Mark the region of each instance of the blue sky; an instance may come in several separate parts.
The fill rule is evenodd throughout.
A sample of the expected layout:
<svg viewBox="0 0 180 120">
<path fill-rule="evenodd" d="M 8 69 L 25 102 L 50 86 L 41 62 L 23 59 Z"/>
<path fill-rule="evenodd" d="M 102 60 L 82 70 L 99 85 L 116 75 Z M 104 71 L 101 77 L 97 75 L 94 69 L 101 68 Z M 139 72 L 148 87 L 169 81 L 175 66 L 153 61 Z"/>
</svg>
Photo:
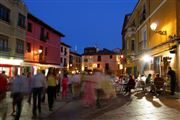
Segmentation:
<svg viewBox="0 0 180 120">
<path fill-rule="evenodd" d="M 110 49 L 117 48 L 121 48 L 121 31 L 125 14 L 132 12 L 138 0 L 24 0 L 30 12 L 37 17 L 57 30 L 63 33 L 66 37 L 61 40 L 71 46 L 73 51 L 77 45 L 78 52 L 83 53 L 84 47 L 96 46 L 100 48 L 106 48 Z"/>
</svg>

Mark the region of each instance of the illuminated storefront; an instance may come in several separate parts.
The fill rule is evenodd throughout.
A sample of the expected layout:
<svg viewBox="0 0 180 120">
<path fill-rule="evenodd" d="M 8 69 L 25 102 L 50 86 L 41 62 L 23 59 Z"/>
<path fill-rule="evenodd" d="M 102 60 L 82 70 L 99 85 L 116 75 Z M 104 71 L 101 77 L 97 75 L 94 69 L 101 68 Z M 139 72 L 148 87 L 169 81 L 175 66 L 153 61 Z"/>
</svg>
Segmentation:
<svg viewBox="0 0 180 120">
<path fill-rule="evenodd" d="M 3 71 L 5 71 L 5 74 L 9 77 L 10 77 L 14 76 L 14 72 L 17 71 L 19 75 L 20 74 L 22 73 L 22 66 L 23 60 L 19 59 L 10 59 L 0 58 L 0 73 Z"/>
</svg>

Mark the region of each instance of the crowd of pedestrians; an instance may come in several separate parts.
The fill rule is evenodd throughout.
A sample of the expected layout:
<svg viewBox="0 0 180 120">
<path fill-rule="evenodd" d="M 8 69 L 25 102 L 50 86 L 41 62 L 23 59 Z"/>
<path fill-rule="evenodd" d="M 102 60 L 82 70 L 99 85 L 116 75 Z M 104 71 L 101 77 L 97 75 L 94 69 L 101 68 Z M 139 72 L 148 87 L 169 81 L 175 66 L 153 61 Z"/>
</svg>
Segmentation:
<svg viewBox="0 0 180 120">
<path fill-rule="evenodd" d="M 80 99 L 84 107 L 101 107 L 102 101 L 108 101 L 116 97 L 116 84 L 120 85 L 123 89 L 121 90 L 126 93 L 131 93 L 131 90 L 136 88 L 140 85 L 144 90 L 146 86 L 150 86 L 150 92 L 155 91 L 163 86 L 159 86 L 165 84 L 164 79 L 158 74 L 153 78 L 151 73 L 146 78 L 144 75 L 140 75 L 136 80 L 133 75 L 116 77 L 112 77 L 111 75 L 106 75 L 101 72 L 96 72 L 92 74 L 85 73 L 81 74 L 78 73 L 74 75 L 65 73 L 61 74 L 57 70 L 53 68 L 49 68 L 47 75 L 45 75 L 45 70 L 37 70 L 37 74 L 33 75 L 30 73 L 18 75 L 17 71 L 15 71 L 14 76 L 10 81 L 11 85 L 8 87 L 8 82 L 7 77 L 3 71 L 0 75 L 0 99 L 3 99 L 8 88 L 11 89 L 12 105 L 12 115 L 14 116 L 15 120 L 19 120 L 22 110 L 22 102 L 25 96 L 27 98 L 27 102 L 32 105 L 32 110 L 33 118 L 36 118 L 42 111 L 41 107 L 41 103 L 47 101 L 48 103 L 49 111 L 53 111 L 54 102 L 57 97 L 66 102 L 70 97 L 71 100 Z M 174 95 L 175 90 L 176 76 L 175 72 L 169 67 L 168 75 L 170 79 L 171 95 Z"/>
</svg>

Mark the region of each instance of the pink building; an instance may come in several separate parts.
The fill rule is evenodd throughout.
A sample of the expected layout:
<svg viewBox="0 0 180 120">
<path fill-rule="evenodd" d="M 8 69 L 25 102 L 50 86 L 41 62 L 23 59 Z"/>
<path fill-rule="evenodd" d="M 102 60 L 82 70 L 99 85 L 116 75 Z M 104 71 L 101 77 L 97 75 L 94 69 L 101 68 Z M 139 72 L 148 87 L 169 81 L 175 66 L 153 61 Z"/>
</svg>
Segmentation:
<svg viewBox="0 0 180 120">
<path fill-rule="evenodd" d="M 46 69 L 50 67 L 60 68 L 60 45 L 61 37 L 64 37 L 64 35 L 45 23 L 36 17 L 29 13 L 28 12 L 27 19 L 27 31 L 25 47 L 24 63 L 23 66 L 25 66 L 24 72 L 30 72 L 36 73 L 36 70 L 39 69 Z"/>
</svg>

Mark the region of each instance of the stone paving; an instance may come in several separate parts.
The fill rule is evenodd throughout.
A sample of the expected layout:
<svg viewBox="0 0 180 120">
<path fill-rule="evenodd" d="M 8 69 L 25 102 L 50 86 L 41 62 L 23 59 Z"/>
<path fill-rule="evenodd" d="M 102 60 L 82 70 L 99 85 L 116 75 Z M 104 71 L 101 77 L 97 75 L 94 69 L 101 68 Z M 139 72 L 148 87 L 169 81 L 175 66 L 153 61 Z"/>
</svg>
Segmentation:
<svg viewBox="0 0 180 120">
<path fill-rule="evenodd" d="M 130 97 L 130 101 L 125 104 L 121 107 L 117 109 L 107 112 L 100 116 L 92 120 L 180 120 L 180 99 L 176 98 L 177 97 L 165 96 L 161 96 L 158 98 L 157 98 L 151 94 L 145 94 L 141 92 L 139 93 L 135 93 Z"/>
<path fill-rule="evenodd" d="M 180 120 L 180 99 L 177 97 L 172 97 L 167 95 L 165 96 L 159 96 L 159 98 L 157 98 L 151 94 L 149 93 L 140 92 L 136 92 L 131 95 L 120 95 L 116 98 L 109 102 L 108 105 L 103 106 L 102 108 L 98 109 L 96 107 L 92 107 L 88 108 L 83 107 L 80 100 L 75 100 L 67 102 L 56 100 L 54 107 L 54 111 L 53 112 L 49 112 L 47 102 L 44 104 L 42 104 L 42 112 L 37 119 L 38 120 Z M 24 102 L 22 114 L 20 120 L 31 120 L 32 114 L 32 105 L 29 105 L 24 99 Z M 6 119 L 2 119 L 2 115 L 0 114 L 0 120 L 13 120 L 13 117 L 9 115 L 12 111 L 11 100 L 8 95 L 3 109 L 1 109 L 2 105 L 0 108 L 0 113 L 1 113 L 6 110 L 4 109 L 7 108 L 7 115 Z"/>
<path fill-rule="evenodd" d="M 12 109 L 12 99 L 11 99 L 9 94 L 11 93 L 8 93 L 6 99 L 3 101 L 1 101 L 0 106 L 0 120 L 13 120 L 14 117 L 11 115 Z M 53 111 L 49 111 L 47 100 L 45 103 L 42 103 L 42 113 L 39 115 L 38 116 L 37 120 L 38 119 L 43 119 L 47 118 L 47 117 L 58 109 L 59 109 L 65 105 L 66 103 L 66 102 L 58 100 L 56 100 L 54 104 L 54 106 Z M 27 102 L 27 98 L 24 98 L 23 102 L 23 106 L 21 115 L 20 120 L 31 120 L 32 116 L 32 105 Z M 3 119 L 2 117 L 2 113 L 6 113 L 4 112 L 8 113 L 6 114 L 6 118 Z M 4 104 L 1 103 L 4 102 Z M 56 98 L 59 99 L 61 98 Z"/>
</svg>

